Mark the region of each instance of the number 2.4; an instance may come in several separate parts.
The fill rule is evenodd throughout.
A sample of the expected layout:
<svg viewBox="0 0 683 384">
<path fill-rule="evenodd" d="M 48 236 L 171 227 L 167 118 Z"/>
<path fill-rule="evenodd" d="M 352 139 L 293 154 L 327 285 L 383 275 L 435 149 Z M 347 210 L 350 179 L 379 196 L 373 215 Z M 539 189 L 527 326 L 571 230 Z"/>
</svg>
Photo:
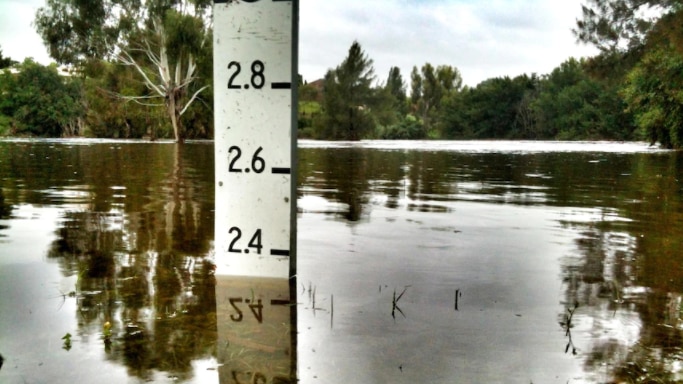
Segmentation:
<svg viewBox="0 0 683 384">
<path fill-rule="evenodd" d="M 228 252 L 235 253 L 250 253 L 249 247 L 255 249 L 257 254 L 261 254 L 262 247 L 262 233 L 261 229 L 257 229 L 251 238 L 248 243 L 248 247 L 243 250 L 239 248 L 239 241 L 242 236 L 242 230 L 238 227 L 231 227 L 228 232 L 234 236 L 232 240 L 229 245 Z"/>
<path fill-rule="evenodd" d="M 243 312 L 236 303 L 247 303 L 249 308 L 259 324 L 263 322 L 263 314 L 262 312 L 263 308 L 262 299 L 255 300 L 251 299 L 246 299 L 238 297 L 230 297 L 229 300 L 230 304 L 235 311 L 235 313 L 230 315 L 231 320 L 236 322 L 240 322 L 244 319 Z"/>
</svg>

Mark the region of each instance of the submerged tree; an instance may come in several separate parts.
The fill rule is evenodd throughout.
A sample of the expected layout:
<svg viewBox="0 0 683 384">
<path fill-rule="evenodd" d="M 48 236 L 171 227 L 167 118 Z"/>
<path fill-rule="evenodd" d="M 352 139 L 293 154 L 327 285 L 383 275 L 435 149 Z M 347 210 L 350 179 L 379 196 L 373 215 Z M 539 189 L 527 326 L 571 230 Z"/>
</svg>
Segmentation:
<svg viewBox="0 0 683 384">
<path fill-rule="evenodd" d="M 87 75 L 97 74 L 96 62 L 103 59 L 114 60 L 134 68 L 150 92 L 143 95 L 119 95 L 123 98 L 145 104 L 163 106 L 166 110 L 177 141 L 182 141 L 185 135 L 180 118 L 208 85 L 199 85 L 199 59 L 211 61 L 210 44 L 210 17 L 206 14 L 212 2 L 205 0 L 95 0 L 91 1 L 73 0 L 47 0 L 46 6 L 39 9 L 36 15 L 35 26 L 49 50 L 51 56 L 60 63 L 67 64 Z"/>
<path fill-rule="evenodd" d="M 201 18 L 173 9 L 166 11 L 165 17 L 152 19 L 152 30 L 145 36 L 132 48 L 121 49 L 121 53 L 117 57 L 123 64 L 131 66 L 139 73 L 145 84 L 152 94 L 141 96 L 122 96 L 128 99 L 138 101 L 150 99 L 155 99 L 163 101 L 157 105 L 165 106 L 173 128 L 175 140 L 182 142 L 185 135 L 180 118 L 185 113 L 196 98 L 208 85 L 202 86 L 190 92 L 191 87 L 198 79 L 196 57 L 201 55 L 207 44 L 207 32 L 204 28 Z M 151 65 L 156 71 L 148 70 Z"/>
</svg>

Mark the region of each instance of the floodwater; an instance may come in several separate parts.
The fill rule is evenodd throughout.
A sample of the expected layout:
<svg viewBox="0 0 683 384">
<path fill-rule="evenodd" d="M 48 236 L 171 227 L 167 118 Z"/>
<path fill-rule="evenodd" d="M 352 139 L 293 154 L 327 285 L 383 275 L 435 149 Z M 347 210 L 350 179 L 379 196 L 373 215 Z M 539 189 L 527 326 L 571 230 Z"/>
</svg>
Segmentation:
<svg viewBox="0 0 683 384">
<path fill-rule="evenodd" d="M 221 279 L 213 274 L 213 144 L 205 143 L 170 144 L 115 141 L 19 141 L 0 142 L 0 329 L 0 383 L 62 383 L 79 382 L 286 383 L 287 359 L 296 362 L 301 383 L 587 383 L 683 381 L 683 185 L 683 153 L 654 150 L 642 144 L 522 142 L 390 142 L 326 143 L 303 141 L 299 143 L 298 252 L 295 317 L 255 305 L 254 289 L 233 280 L 230 306 L 221 297 Z M 269 337 L 287 343 L 287 319 L 296 319 L 296 351 L 280 350 L 254 338 Z"/>
</svg>

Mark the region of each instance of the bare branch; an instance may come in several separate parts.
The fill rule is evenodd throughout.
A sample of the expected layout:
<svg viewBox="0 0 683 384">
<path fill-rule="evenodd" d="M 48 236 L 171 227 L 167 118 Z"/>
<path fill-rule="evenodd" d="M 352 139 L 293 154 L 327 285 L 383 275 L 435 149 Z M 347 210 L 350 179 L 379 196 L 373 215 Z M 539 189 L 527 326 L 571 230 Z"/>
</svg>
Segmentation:
<svg viewBox="0 0 683 384">
<path fill-rule="evenodd" d="M 179 114 L 181 117 L 197 96 L 205 89 L 209 87 L 208 85 L 201 88 L 193 94 L 189 101 L 186 104 Z"/>
<path fill-rule="evenodd" d="M 120 55 L 119 59 L 124 65 L 132 66 L 140 73 L 144 80 L 147 87 L 152 89 L 156 92 L 161 96 L 165 96 L 165 92 L 152 82 L 149 78 L 145 72 L 137 63 L 127 51 L 122 50 L 122 55 L 125 55 L 125 57 Z"/>
</svg>

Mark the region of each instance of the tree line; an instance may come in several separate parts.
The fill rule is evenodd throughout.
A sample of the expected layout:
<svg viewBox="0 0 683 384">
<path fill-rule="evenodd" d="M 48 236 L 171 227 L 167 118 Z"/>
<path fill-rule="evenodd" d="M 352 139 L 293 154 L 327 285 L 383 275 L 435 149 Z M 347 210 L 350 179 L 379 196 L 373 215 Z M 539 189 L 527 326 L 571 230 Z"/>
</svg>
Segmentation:
<svg viewBox="0 0 683 384">
<path fill-rule="evenodd" d="M 300 131 L 302 136 L 321 139 L 472 139 L 647 140 L 671 149 L 683 147 L 683 2 L 679 0 L 586 0 L 573 32 L 578 41 L 599 47 L 599 55 L 585 59 L 570 58 L 549 73 L 490 78 L 473 87 L 463 87 L 460 73 L 456 67 L 445 65 L 436 67 L 429 63 L 413 68 L 408 82 L 404 81 L 398 67 L 391 68 L 385 82 L 375 85 L 372 62 L 357 41 L 353 43 L 344 61 L 337 67 L 328 71 L 316 94 L 307 83 L 303 85 Z"/>
<path fill-rule="evenodd" d="M 305 105 L 301 110 L 300 132 L 302 136 L 321 139 L 545 139 L 574 140 L 598 139 L 629 140 L 641 138 L 621 94 L 623 86 L 609 78 L 601 78 L 591 75 L 591 61 L 569 58 L 547 75 L 525 74 L 513 78 L 503 77 L 490 78 L 473 87 L 463 86 L 460 71 L 454 66 L 425 64 L 413 67 L 408 81 L 404 80 L 399 68 L 392 66 L 385 81 L 378 85 L 374 80 L 372 62 L 358 42 L 354 42 L 343 62 L 336 68 L 328 71 L 321 85 L 302 84 L 300 98 Z"/>
<path fill-rule="evenodd" d="M 212 83 L 212 23 L 210 11 L 212 0 L 94 0 L 90 1 L 46 0 L 45 5 L 36 12 L 34 24 L 55 64 L 45 67 L 30 60 L 14 65 L 14 71 L 5 70 L 0 79 L 0 134 L 47 136 L 83 136 L 112 138 L 169 137 L 179 141 L 189 138 L 212 138 L 213 98 L 209 89 Z M 68 74 L 58 74 L 56 63 L 68 69 Z"/>
<path fill-rule="evenodd" d="M 683 0 L 587 0 L 574 30 L 577 40 L 600 48 L 598 56 L 584 59 L 569 58 L 550 73 L 490 78 L 473 87 L 463 86 L 461 73 L 456 66 L 427 63 L 412 68 L 405 78 L 398 67 L 392 67 L 386 77 L 376 77 L 372 60 L 356 40 L 341 63 L 316 82 L 299 82 L 299 137 L 336 140 L 387 139 L 577 139 L 646 140 L 677 148 L 683 146 L 683 30 Z M 60 75 L 55 65 L 45 67 L 32 61 L 16 63 L 0 54 L 1 65 L 15 68 L 0 75 L 0 134 L 48 136 L 137 137 L 170 137 L 180 141 L 186 138 L 213 138 L 212 85 L 211 0 L 98 0 L 90 1 L 48 0 L 38 11 L 34 23 L 55 62 L 70 69 L 70 76 Z"/>
</svg>

